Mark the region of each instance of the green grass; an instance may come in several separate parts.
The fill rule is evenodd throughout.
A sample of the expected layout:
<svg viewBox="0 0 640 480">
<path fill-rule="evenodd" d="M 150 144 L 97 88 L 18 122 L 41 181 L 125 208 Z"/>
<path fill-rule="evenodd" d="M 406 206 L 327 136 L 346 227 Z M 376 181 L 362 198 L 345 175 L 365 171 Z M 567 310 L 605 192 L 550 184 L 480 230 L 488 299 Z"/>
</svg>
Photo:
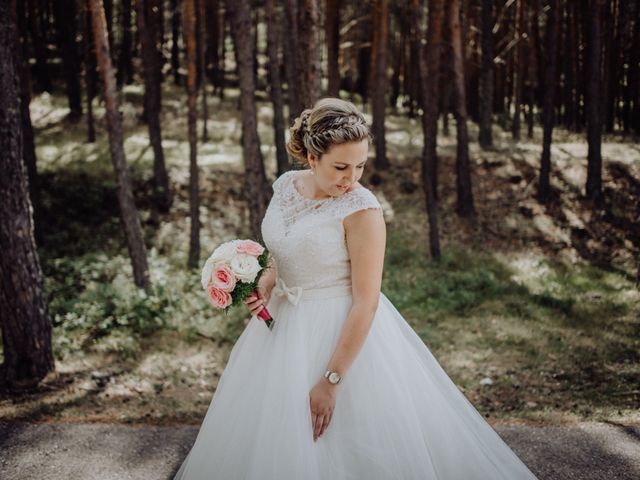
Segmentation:
<svg viewBox="0 0 640 480">
<path fill-rule="evenodd" d="M 498 252 L 474 251 L 456 244 L 446 245 L 441 261 L 428 260 L 419 252 L 425 249 L 426 236 L 408 235 L 400 229 L 389 229 L 383 289 L 448 371 L 458 383 L 476 393 L 485 413 L 533 418 L 549 416 L 548 409 L 586 416 L 598 411 L 603 418 L 618 410 L 632 410 L 638 405 L 637 386 L 640 382 L 640 316 L 634 287 L 624 274 L 604 270 L 587 264 L 570 266 L 543 257 L 527 262 L 510 261 Z M 489 375 L 495 383 L 489 388 L 479 387 L 478 380 Z M 509 387 L 514 383 L 528 385 L 526 392 Z M 536 408 L 525 408 L 525 400 Z"/>
</svg>

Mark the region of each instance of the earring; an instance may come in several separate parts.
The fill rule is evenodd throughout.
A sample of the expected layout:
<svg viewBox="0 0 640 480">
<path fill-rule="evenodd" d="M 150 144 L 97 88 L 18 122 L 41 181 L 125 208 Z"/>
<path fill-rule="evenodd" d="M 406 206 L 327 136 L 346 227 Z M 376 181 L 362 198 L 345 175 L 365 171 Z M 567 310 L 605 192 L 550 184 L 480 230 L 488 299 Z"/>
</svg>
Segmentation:
<svg viewBox="0 0 640 480">
<path fill-rule="evenodd" d="M 314 175 L 315 173 L 315 168 L 312 167 L 311 170 L 311 174 Z"/>
</svg>

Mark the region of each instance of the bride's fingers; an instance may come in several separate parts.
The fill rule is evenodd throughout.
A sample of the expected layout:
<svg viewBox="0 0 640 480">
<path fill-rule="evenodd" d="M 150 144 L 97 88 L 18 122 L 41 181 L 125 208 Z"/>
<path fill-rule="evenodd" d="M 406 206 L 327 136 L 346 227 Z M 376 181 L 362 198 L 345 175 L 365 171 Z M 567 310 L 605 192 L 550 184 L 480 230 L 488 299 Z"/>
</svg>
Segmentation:
<svg viewBox="0 0 640 480">
<path fill-rule="evenodd" d="M 314 428 L 314 440 L 318 437 L 321 430 L 324 419 L 324 416 L 320 415 L 319 414 L 316 418 Z"/>
<path fill-rule="evenodd" d="M 318 436 L 322 436 L 326 430 L 331 421 L 332 415 L 332 413 L 330 413 L 330 414 L 324 417 L 324 422 L 323 422 L 321 430 Z"/>
</svg>

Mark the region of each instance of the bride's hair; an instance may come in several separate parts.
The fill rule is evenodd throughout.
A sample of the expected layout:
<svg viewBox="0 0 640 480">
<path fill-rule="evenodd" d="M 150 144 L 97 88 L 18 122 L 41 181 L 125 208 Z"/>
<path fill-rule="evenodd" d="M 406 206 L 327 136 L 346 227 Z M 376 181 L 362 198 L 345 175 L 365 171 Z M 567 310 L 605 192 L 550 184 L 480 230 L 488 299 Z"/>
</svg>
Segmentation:
<svg viewBox="0 0 640 480">
<path fill-rule="evenodd" d="M 332 145 L 360 141 L 366 139 L 371 142 L 373 137 L 362 113 L 350 102 L 334 97 L 327 97 L 317 101 L 313 108 L 304 110 L 295 120 L 290 130 L 290 139 L 286 146 L 287 150 L 292 157 L 303 164 L 307 165 L 307 153 L 311 152 L 319 159 Z"/>
</svg>

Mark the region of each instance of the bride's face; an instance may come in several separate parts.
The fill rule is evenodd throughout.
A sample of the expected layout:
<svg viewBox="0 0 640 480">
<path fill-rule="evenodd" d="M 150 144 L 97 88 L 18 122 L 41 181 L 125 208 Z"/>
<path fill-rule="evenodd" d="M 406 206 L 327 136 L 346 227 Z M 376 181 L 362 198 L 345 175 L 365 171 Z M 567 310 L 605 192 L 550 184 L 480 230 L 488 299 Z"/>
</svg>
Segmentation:
<svg viewBox="0 0 640 480">
<path fill-rule="evenodd" d="M 308 160 L 311 167 L 315 169 L 315 178 L 316 186 L 330 196 L 338 196 L 343 194 L 351 188 L 362 176 L 367 159 L 369 145 L 367 138 L 360 141 L 333 145 L 321 157 L 319 162 L 313 153 L 308 153 Z"/>
</svg>

